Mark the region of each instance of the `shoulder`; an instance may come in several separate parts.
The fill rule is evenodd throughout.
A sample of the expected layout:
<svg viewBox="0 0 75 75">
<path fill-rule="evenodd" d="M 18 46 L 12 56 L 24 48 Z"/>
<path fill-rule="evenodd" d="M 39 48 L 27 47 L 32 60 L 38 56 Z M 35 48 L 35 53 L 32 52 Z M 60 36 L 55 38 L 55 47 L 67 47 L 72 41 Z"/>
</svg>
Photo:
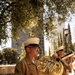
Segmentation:
<svg viewBox="0 0 75 75">
<path fill-rule="evenodd" d="M 22 60 L 17 62 L 16 65 L 16 66 L 20 67 L 25 65 L 26 63 L 25 57 L 23 60 L 22 58 Z"/>
<path fill-rule="evenodd" d="M 22 60 L 16 63 L 15 70 L 15 74 L 20 75 L 24 75 L 24 74 L 27 69 L 27 67 L 25 59 L 22 59 Z"/>
</svg>

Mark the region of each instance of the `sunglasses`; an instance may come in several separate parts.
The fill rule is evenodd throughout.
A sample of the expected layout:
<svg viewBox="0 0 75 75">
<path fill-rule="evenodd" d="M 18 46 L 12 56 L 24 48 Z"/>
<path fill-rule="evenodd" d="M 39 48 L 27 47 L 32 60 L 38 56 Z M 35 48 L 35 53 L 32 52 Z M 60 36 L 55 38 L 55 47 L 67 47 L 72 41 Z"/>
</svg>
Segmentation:
<svg viewBox="0 0 75 75">
<path fill-rule="evenodd" d="M 41 50 L 40 49 L 39 47 L 29 46 L 29 48 L 32 48 L 36 50 L 37 51 Z"/>
</svg>

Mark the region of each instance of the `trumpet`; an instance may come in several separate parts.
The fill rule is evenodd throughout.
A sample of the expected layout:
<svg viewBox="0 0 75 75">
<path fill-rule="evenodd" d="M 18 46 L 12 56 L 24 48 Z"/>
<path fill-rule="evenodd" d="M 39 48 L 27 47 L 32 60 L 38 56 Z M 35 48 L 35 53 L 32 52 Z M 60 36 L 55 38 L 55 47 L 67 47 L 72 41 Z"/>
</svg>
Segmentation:
<svg viewBox="0 0 75 75">
<path fill-rule="evenodd" d="M 61 60 L 60 58 L 56 58 L 57 61 L 61 61 L 61 62 L 69 71 L 70 73 L 72 70 L 72 61 L 74 54 L 74 52 L 71 52 L 65 55 L 66 56 L 61 57 Z"/>
<path fill-rule="evenodd" d="M 57 56 L 56 61 L 61 61 L 63 64 L 63 61 L 68 59 L 72 61 L 72 58 L 74 56 L 74 52 L 71 52 L 69 53 L 64 56 L 60 58 L 58 58 Z M 69 59 L 70 57 L 71 59 Z"/>
<path fill-rule="evenodd" d="M 61 60 L 64 60 L 68 58 L 73 56 L 75 53 L 73 52 L 71 52 L 65 55 L 66 56 L 61 57 Z"/>
</svg>

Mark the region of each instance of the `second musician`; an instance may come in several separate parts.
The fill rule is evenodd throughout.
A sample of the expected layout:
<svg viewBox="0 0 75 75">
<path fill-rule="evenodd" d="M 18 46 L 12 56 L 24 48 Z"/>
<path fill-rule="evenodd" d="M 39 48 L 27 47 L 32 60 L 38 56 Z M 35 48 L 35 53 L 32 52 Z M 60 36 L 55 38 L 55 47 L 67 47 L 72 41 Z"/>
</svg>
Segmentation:
<svg viewBox="0 0 75 75">
<path fill-rule="evenodd" d="M 58 57 L 61 61 L 64 67 L 64 70 L 62 75 L 68 75 L 69 73 L 70 71 L 71 73 L 72 67 L 72 57 L 67 58 L 63 60 L 62 61 L 62 56 L 63 58 L 66 54 L 64 50 L 64 46 L 61 46 L 57 49 L 56 50 L 57 57 L 56 58 Z"/>
</svg>

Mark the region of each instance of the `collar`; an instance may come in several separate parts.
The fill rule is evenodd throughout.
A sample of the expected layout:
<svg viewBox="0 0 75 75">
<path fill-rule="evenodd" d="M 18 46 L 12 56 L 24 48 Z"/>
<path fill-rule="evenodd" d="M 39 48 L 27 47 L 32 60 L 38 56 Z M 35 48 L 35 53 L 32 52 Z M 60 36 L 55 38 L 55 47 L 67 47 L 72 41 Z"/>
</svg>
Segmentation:
<svg viewBox="0 0 75 75">
<path fill-rule="evenodd" d="M 31 64 L 35 64 L 36 61 L 31 61 L 26 55 L 25 59 L 28 65 Z"/>
</svg>

